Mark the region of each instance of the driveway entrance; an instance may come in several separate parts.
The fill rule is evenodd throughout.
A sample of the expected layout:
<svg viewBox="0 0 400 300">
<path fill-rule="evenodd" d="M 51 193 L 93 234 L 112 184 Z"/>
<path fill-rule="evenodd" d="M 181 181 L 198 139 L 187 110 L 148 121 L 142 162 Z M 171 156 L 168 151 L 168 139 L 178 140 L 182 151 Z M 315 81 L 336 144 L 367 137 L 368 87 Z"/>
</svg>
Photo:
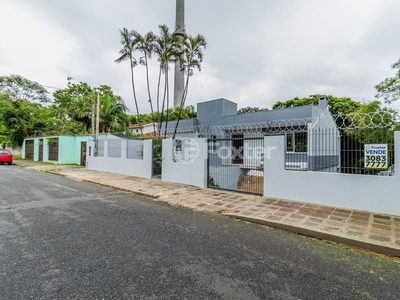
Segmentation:
<svg viewBox="0 0 400 300">
<path fill-rule="evenodd" d="M 247 138 L 242 134 L 236 134 L 231 137 L 218 139 L 214 137 L 208 140 L 209 151 L 208 160 L 208 187 L 210 188 L 234 191 L 254 194 L 263 195 L 264 169 L 264 141 L 263 137 L 256 137 Z"/>
</svg>

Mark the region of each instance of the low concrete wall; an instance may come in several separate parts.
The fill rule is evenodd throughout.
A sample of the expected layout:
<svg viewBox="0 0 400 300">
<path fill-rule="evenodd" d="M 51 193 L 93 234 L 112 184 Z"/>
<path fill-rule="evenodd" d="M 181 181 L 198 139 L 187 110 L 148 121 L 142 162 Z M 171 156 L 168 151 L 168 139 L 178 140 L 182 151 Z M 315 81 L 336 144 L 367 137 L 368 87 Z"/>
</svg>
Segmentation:
<svg viewBox="0 0 400 300">
<path fill-rule="evenodd" d="M 8 149 L 12 152 L 13 156 L 21 156 L 22 158 L 22 147 L 18 146 L 12 146 L 10 147 L 5 147 Z"/>
<path fill-rule="evenodd" d="M 86 165 L 87 169 L 103 171 L 116 173 L 145 178 L 152 178 L 153 143 L 152 139 L 143 141 L 143 159 L 131 159 L 127 158 L 127 140 L 121 139 L 121 158 L 112 158 L 108 156 L 108 140 L 104 140 L 104 152 L 102 157 L 95 157 L 94 154 L 95 145 L 94 141 L 89 141 L 87 144 L 87 154 Z"/>
<path fill-rule="evenodd" d="M 285 142 L 283 136 L 269 136 L 265 138 L 265 145 L 266 149 L 270 149 L 270 157 L 265 158 L 265 166 L 264 179 L 264 196 L 280 198 L 314 203 L 318 204 L 351 208 L 376 212 L 398 215 L 400 216 L 400 203 L 399 196 L 400 176 L 398 175 L 391 177 L 382 176 L 360 175 L 332 173 L 305 171 L 289 171 L 285 170 Z M 395 132 L 395 157 L 400 159 L 400 132 Z"/>
<path fill-rule="evenodd" d="M 181 156 L 182 154 L 182 159 L 176 157 L 174 150 L 174 142 L 172 139 L 162 140 L 162 181 L 175 182 L 197 186 L 203 188 L 207 188 L 207 140 L 202 138 L 194 138 L 192 139 L 183 139 L 183 141 L 188 141 L 191 145 L 186 147 L 182 143 Z"/>
</svg>

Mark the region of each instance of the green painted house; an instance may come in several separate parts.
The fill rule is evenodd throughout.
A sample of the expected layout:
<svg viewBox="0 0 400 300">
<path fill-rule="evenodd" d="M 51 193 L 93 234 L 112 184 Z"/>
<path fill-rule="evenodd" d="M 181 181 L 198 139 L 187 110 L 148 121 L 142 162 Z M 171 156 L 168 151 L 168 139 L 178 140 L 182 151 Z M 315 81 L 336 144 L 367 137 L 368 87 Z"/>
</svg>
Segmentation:
<svg viewBox="0 0 400 300">
<path fill-rule="evenodd" d="M 92 139 L 92 135 L 61 135 L 57 136 L 50 136 L 25 138 L 22 147 L 22 159 L 31 159 L 35 161 L 52 162 L 60 164 L 75 164 L 85 166 L 86 164 L 86 146 L 88 141 Z M 106 134 L 100 136 L 100 138 L 106 136 Z"/>
</svg>

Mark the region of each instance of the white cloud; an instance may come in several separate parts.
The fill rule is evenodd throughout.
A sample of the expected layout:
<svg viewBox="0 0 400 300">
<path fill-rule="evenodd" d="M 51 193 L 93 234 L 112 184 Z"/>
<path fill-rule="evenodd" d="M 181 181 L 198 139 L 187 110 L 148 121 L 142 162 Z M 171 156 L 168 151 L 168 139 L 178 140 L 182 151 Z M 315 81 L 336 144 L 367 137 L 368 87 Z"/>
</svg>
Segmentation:
<svg viewBox="0 0 400 300">
<path fill-rule="evenodd" d="M 377 1 L 373 0 L 333 1 L 308 0 L 262 1 L 258 0 L 240 1 L 203 0 L 199 1 L 186 1 L 186 27 L 189 34 L 203 33 L 208 43 L 202 70 L 192 77 L 187 105 L 222 97 L 237 102 L 240 107 L 247 106 L 271 107 L 276 101 L 284 101 L 297 96 L 303 97 L 318 93 L 351 97 L 356 100 L 373 100 L 375 93 L 374 86 L 386 77 L 394 75 L 389 66 L 399 59 L 400 39 L 400 7 L 397 0 Z M 30 1 L 15 0 L 1 2 L 2 17 L 0 21 L 0 75 L 18 74 L 46 85 L 65 86 L 68 73 L 77 82 L 82 81 L 94 86 L 106 84 L 123 97 L 131 113 L 135 112 L 133 101 L 128 63 L 117 64 L 113 62 L 121 48 L 118 29 L 125 27 L 144 33 L 151 30 L 158 33 L 158 24 L 166 23 L 173 30 L 175 17 L 175 1 L 156 0 L 152 1 L 139 0 L 133 1 L 118 0 L 112 1 L 77 0 L 61 1 L 34 0 Z M 144 67 L 137 67 L 135 71 L 141 112 L 149 112 Z M 151 64 L 151 82 L 153 103 L 155 103 L 158 70 L 157 63 L 154 59 Z M 172 69 L 169 82 L 174 82 Z M 174 93 L 171 89 L 171 101 Z"/>
<path fill-rule="evenodd" d="M 2 18 L 0 18 L 0 27 L 3 28 L 0 35 L 0 46 L 2 50 L 1 60 L 5 62 L 1 69 L 3 73 L 8 73 L 19 74 L 47 85 L 51 85 L 62 86 L 66 84 L 66 74 L 61 71 L 68 61 L 69 66 L 74 68 L 79 66 L 74 64 L 72 53 L 76 52 L 79 48 L 72 37 L 64 29 L 54 26 L 48 26 L 42 16 L 36 12 L 27 11 L 20 7 L 9 6 L 2 6 Z"/>
</svg>

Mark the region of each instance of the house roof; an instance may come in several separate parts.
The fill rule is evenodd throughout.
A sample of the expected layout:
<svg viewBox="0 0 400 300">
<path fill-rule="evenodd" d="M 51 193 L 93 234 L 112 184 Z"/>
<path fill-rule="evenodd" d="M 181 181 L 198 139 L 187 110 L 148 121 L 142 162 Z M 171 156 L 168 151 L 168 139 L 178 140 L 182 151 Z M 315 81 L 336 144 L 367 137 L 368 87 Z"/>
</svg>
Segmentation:
<svg viewBox="0 0 400 300">
<path fill-rule="evenodd" d="M 179 124 L 179 128 L 195 126 L 226 126 L 238 124 L 266 123 L 271 122 L 285 120 L 292 120 L 292 125 L 301 120 L 310 119 L 326 112 L 325 107 L 310 105 L 286 108 L 281 109 L 239 114 L 237 112 L 237 104 L 231 101 L 230 101 L 223 98 L 204 102 L 197 104 L 197 119 L 181 120 Z M 176 121 L 168 121 L 168 127 L 173 127 L 176 123 Z M 163 127 L 165 128 L 165 123 L 163 123 Z"/>
<path fill-rule="evenodd" d="M 141 123 L 140 125 L 143 126 L 153 126 L 153 124 L 157 126 L 157 124 L 152 122 L 148 122 L 150 123 Z M 129 128 L 140 128 L 140 127 L 139 124 L 130 124 Z"/>
</svg>

